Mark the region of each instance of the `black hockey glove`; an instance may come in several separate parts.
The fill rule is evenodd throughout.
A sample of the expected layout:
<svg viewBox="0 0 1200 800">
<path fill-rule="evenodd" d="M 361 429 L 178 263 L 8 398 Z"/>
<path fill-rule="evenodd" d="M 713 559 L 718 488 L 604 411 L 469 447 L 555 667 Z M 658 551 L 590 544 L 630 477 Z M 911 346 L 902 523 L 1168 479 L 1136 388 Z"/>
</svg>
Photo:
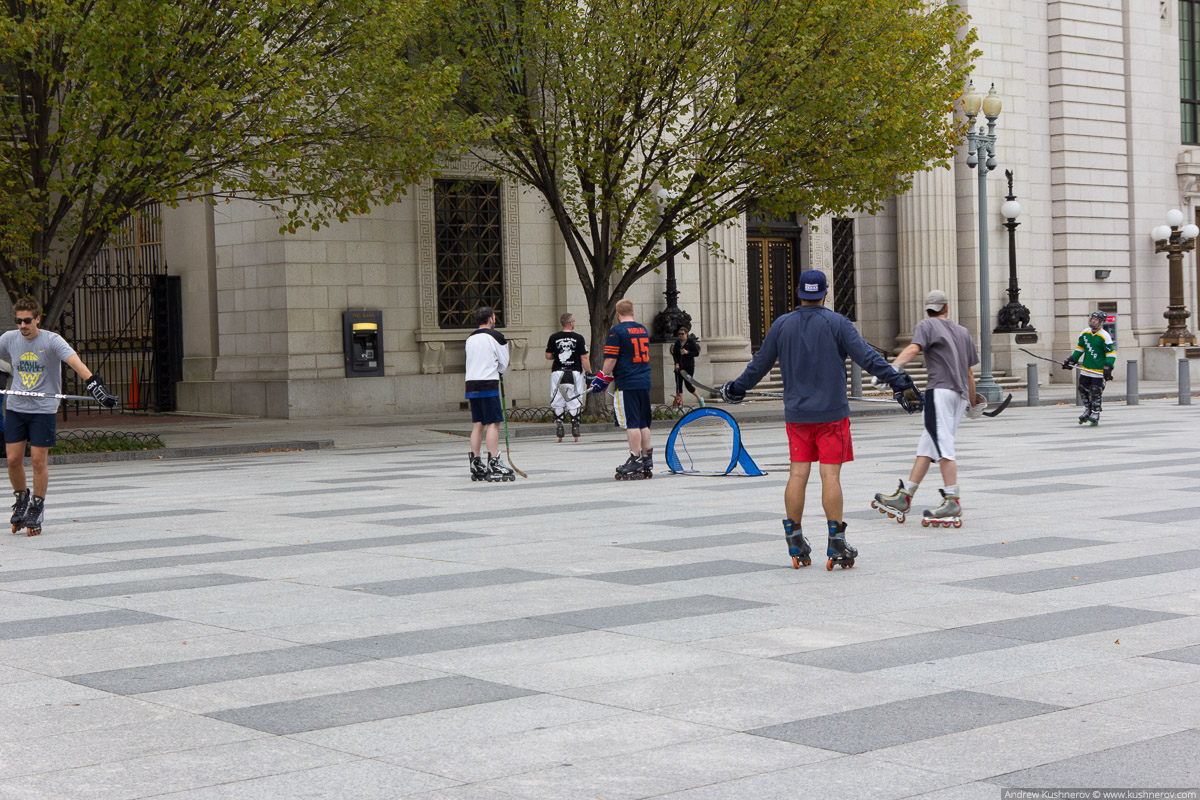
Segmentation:
<svg viewBox="0 0 1200 800">
<path fill-rule="evenodd" d="M 1106 365 L 1103 369 L 1103 375 L 1105 382 L 1113 380 L 1113 365 Z"/>
<path fill-rule="evenodd" d="M 1076 362 L 1069 358 L 1063 360 L 1062 365 L 1063 370 L 1069 370 L 1073 368 Z"/>
<path fill-rule="evenodd" d="M 105 386 L 100 376 L 93 374 L 91 378 L 85 383 L 85 390 L 92 395 L 94 399 L 106 408 L 114 408 L 117 404 L 119 399 L 116 395 L 109 392 Z"/>
<path fill-rule="evenodd" d="M 737 404 L 743 401 L 745 397 L 745 392 L 735 388 L 731 380 L 722 385 L 720 393 L 723 400 L 728 403 L 733 404 Z"/>
<path fill-rule="evenodd" d="M 907 373 L 900 371 L 899 376 L 891 382 L 894 398 L 908 414 L 912 414 L 921 411 L 923 407 L 923 397 L 916 387 L 911 377 Z"/>
</svg>

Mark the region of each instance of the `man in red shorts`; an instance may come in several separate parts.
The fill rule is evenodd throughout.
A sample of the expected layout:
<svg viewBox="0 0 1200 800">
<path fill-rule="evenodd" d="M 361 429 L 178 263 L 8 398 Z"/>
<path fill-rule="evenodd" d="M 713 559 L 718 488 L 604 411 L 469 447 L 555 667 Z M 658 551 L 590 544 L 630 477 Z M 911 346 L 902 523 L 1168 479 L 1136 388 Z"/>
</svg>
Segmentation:
<svg viewBox="0 0 1200 800">
<path fill-rule="evenodd" d="M 922 400 L 909 375 L 890 366 L 860 335 L 847 318 L 824 307 L 827 290 L 826 275 L 817 269 L 802 273 L 797 292 L 802 305 L 774 321 L 761 347 L 740 377 L 723 385 L 721 395 L 728 402 L 737 403 L 779 362 L 784 386 L 785 417 L 790 449 L 790 476 L 785 491 L 786 518 L 783 525 L 794 567 L 809 566 L 811 547 L 803 535 L 801 523 L 812 462 L 819 462 L 823 505 L 828 533 L 827 568 L 853 566 L 858 551 L 846 543 L 840 473 L 842 464 L 853 460 L 844 362 L 847 356 L 868 372 L 891 385 L 895 399 L 910 413 L 920 410 Z"/>
</svg>

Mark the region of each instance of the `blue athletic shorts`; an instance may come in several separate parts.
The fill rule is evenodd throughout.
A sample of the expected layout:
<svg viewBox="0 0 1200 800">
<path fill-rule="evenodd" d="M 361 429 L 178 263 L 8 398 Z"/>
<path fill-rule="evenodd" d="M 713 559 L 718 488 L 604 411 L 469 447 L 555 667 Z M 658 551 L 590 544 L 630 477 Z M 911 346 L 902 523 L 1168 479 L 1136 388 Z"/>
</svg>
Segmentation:
<svg viewBox="0 0 1200 800">
<path fill-rule="evenodd" d="M 651 424 L 651 412 L 650 389 L 640 390 L 621 390 L 617 392 L 614 404 L 617 425 L 626 429 L 634 429 L 649 428 Z"/>
<path fill-rule="evenodd" d="M 500 397 L 496 396 L 473 398 L 469 398 L 472 422 L 486 424 L 500 423 L 504 420 Z"/>
<path fill-rule="evenodd" d="M 34 447 L 53 447 L 56 443 L 56 415 L 52 413 L 27 413 L 6 409 L 5 414 L 4 434 L 6 443 L 17 443 L 27 441 Z"/>
</svg>

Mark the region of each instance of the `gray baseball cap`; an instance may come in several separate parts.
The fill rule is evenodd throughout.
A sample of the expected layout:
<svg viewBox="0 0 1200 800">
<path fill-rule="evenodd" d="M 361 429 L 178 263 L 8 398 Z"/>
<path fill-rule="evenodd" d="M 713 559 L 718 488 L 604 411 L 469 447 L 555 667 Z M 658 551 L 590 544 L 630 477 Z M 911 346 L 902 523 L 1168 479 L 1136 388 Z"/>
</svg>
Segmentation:
<svg viewBox="0 0 1200 800">
<path fill-rule="evenodd" d="M 936 289 L 929 292 L 925 300 L 925 308 L 930 311 L 941 312 L 948 304 L 948 298 L 944 290 Z"/>
</svg>

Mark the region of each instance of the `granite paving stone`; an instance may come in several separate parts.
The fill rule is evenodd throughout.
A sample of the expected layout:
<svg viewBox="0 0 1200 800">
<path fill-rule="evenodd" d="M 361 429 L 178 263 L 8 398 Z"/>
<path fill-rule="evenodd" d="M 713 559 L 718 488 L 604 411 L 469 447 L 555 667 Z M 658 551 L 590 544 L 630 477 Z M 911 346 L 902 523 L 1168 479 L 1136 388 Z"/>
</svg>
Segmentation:
<svg viewBox="0 0 1200 800">
<path fill-rule="evenodd" d="M 140 420 L 150 428 L 223 442 L 334 439 L 332 449 L 199 458 L 52 465 L 53 502 L 43 536 L 0 538 L 0 794 L 0 800 L 284 797 L 446 800 L 681 800 L 747 798 L 996 798 L 1003 786 L 1194 786 L 1200 701 L 1200 549 L 1194 492 L 1186 492 L 1200 444 L 1200 408 L 1147 399 L 1136 407 L 1114 402 L 1099 429 L 1078 429 L 1071 406 L 1009 407 L 1002 418 L 959 428 L 959 479 L 969 503 L 960 530 L 901 525 L 870 508 L 870 498 L 908 472 L 922 422 L 900 414 L 853 419 L 857 459 L 841 469 L 848 538 L 861 552 L 852 570 L 793 569 L 779 534 L 789 449 L 779 420 L 741 424 L 746 449 L 772 474 L 764 479 L 668 475 L 630 484 L 610 480 L 626 446 L 621 430 L 596 428 L 570 444 L 521 430 L 514 455 L 530 477 L 505 486 L 471 483 L 463 464 L 465 414 L 412 418 Z M 802 523 L 819 551 L 824 519 L 814 475 Z M 757 415 L 778 403 L 732 408 Z M 665 426 L 654 426 L 654 445 L 664 448 Z"/>
<path fill-rule="evenodd" d="M 902 700 L 867 708 L 750 730 L 752 734 L 850 754 L 859 754 L 907 743 L 1060 710 L 1057 706 L 967 691 L 954 691 L 907 700 Z"/>
</svg>

